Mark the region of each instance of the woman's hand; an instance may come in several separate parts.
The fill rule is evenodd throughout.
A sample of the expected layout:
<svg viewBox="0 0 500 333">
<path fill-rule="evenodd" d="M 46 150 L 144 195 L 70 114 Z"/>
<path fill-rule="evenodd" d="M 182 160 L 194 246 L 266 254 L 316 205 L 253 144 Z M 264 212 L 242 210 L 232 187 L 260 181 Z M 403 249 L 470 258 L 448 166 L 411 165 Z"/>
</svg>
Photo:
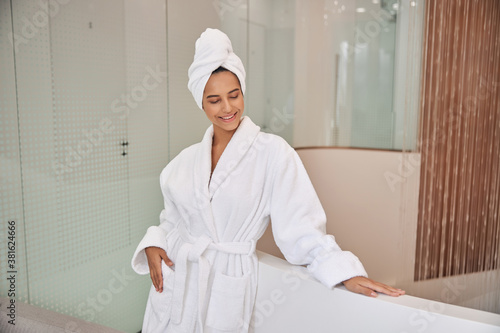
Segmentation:
<svg viewBox="0 0 500 333">
<path fill-rule="evenodd" d="M 163 289 L 163 282 L 161 266 L 161 261 L 163 260 L 167 266 L 172 266 L 173 262 L 169 259 L 166 253 L 162 248 L 154 247 L 147 247 L 145 250 L 146 254 L 152 282 L 156 290 L 161 293 Z"/>
<path fill-rule="evenodd" d="M 343 283 L 347 289 L 353 292 L 363 294 L 367 296 L 374 297 L 378 297 L 376 292 L 380 292 L 392 296 L 397 296 L 404 295 L 405 291 L 401 289 L 391 287 L 381 283 L 377 282 L 365 277 L 359 276 L 343 281 Z"/>
</svg>

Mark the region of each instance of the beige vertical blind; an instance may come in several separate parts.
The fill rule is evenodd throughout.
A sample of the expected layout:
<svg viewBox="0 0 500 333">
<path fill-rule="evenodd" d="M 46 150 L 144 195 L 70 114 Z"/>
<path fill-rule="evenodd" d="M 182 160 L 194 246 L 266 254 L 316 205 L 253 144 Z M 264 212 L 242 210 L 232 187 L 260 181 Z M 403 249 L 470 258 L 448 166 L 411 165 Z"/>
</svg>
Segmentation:
<svg viewBox="0 0 500 333">
<path fill-rule="evenodd" d="M 489 270 L 499 269 L 500 235 L 500 218 L 499 214 L 500 190 L 500 0 L 427 0 L 426 5 L 426 26 L 423 56 L 421 115 L 419 129 L 419 148 L 422 159 L 421 169 L 415 269 L 415 280 L 421 280 Z"/>
</svg>

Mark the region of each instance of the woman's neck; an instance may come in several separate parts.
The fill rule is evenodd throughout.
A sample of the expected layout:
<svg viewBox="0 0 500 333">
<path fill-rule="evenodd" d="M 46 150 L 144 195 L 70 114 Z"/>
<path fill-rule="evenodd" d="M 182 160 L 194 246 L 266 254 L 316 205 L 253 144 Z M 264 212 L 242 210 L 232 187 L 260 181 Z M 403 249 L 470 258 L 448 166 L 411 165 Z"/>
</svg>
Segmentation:
<svg viewBox="0 0 500 333">
<path fill-rule="evenodd" d="M 215 147 L 226 147 L 229 142 L 234 134 L 236 130 L 232 131 L 226 131 L 216 126 L 214 126 L 214 133 L 212 146 Z"/>
<path fill-rule="evenodd" d="M 214 126 L 214 134 L 212 144 L 212 163 L 211 172 L 213 172 L 221 156 L 236 130 L 232 131 L 225 131 L 218 127 Z"/>
</svg>

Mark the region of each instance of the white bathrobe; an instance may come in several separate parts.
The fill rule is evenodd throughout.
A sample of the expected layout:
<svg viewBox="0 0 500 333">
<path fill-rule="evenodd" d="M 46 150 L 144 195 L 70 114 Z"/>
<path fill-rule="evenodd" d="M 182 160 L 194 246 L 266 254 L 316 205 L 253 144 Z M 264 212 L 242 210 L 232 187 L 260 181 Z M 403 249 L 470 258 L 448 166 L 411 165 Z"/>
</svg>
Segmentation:
<svg viewBox="0 0 500 333">
<path fill-rule="evenodd" d="M 162 263 L 163 292 L 159 293 L 151 286 L 143 324 L 143 332 L 247 332 L 252 330 L 251 319 L 256 294 L 258 261 L 255 252 L 255 243 L 263 234 L 271 217 L 273 233 L 277 244 L 290 263 L 307 266 L 313 275 L 329 288 L 353 276 L 367 276 L 363 266 L 352 253 L 341 250 L 331 235 L 325 235 L 326 216 L 303 165 L 294 149 L 278 136 L 262 132 L 248 117 L 244 117 L 221 157 L 211 177 L 211 156 L 213 125 L 208 128 L 202 141 L 185 149 L 169 163 L 161 173 L 160 180 L 165 206 L 160 216 L 160 225 L 150 227 L 135 251 L 132 261 L 133 269 L 140 274 L 149 274 L 144 248 L 152 246 L 163 248 L 174 263 L 173 269 Z"/>
</svg>

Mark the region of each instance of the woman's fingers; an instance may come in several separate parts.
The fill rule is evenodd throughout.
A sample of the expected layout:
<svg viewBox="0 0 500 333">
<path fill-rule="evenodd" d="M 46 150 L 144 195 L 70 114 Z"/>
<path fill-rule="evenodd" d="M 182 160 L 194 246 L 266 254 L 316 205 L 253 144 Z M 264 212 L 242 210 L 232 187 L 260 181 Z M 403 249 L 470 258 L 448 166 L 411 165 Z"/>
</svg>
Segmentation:
<svg viewBox="0 0 500 333">
<path fill-rule="evenodd" d="M 385 285 L 381 284 L 383 285 L 376 285 L 376 289 L 375 287 L 374 290 L 392 296 L 399 296 L 405 294 L 405 291 L 401 289 L 400 289 Z"/>
<path fill-rule="evenodd" d="M 362 285 L 357 285 L 358 293 L 371 297 L 377 297 L 377 293 L 372 289 L 368 287 L 366 287 Z"/>
<path fill-rule="evenodd" d="M 353 292 L 361 294 L 372 297 L 376 297 L 377 295 L 372 289 L 368 287 L 363 285 L 361 277 L 355 277 L 350 279 L 343 282 L 347 289 Z"/>
<path fill-rule="evenodd" d="M 173 265 L 172 261 L 168 257 L 166 253 L 163 249 L 156 247 L 149 247 L 145 249 L 148 262 L 149 269 L 152 282 L 156 290 L 161 293 L 163 290 L 163 280 L 161 266 L 161 261 L 164 260 L 166 264 L 170 266 Z"/>
<path fill-rule="evenodd" d="M 150 267 L 150 272 L 153 284 L 155 287 L 156 291 L 161 292 L 162 292 L 163 284 L 162 274 L 161 269 L 161 260 L 160 262 L 160 266 L 158 270 L 156 267 L 152 269 Z"/>
<path fill-rule="evenodd" d="M 365 286 L 375 291 L 386 294 L 392 296 L 398 296 L 402 295 L 406 292 L 405 291 L 400 289 L 389 286 L 382 283 L 376 282 L 372 280 L 368 279 L 367 279 L 366 283 L 367 283 Z"/>
<path fill-rule="evenodd" d="M 174 263 L 170 260 L 165 251 L 163 251 L 160 255 L 162 259 L 163 259 L 167 266 L 172 266 L 173 264 Z"/>
<path fill-rule="evenodd" d="M 150 272 L 151 279 L 156 291 L 160 292 L 162 291 L 163 283 L 161 267 L 161 259 L 162 258 L 158 257 L 158 260 L 154 260 L 148 261 Z"/>
<path fill-rule="evenodd" d="M 343 282 L 346 288 L 354 292 L 366 295 L 366 296 L 375 297 L 377 296 L 377 292 L 383 293 L 392 296 L 397 296 L 404 295 L 405 291 L 400 289 L 389 286 L 372 280 L 368 278 L 362 277 L 355 277 L 350 279 Z"/>
</svg>

